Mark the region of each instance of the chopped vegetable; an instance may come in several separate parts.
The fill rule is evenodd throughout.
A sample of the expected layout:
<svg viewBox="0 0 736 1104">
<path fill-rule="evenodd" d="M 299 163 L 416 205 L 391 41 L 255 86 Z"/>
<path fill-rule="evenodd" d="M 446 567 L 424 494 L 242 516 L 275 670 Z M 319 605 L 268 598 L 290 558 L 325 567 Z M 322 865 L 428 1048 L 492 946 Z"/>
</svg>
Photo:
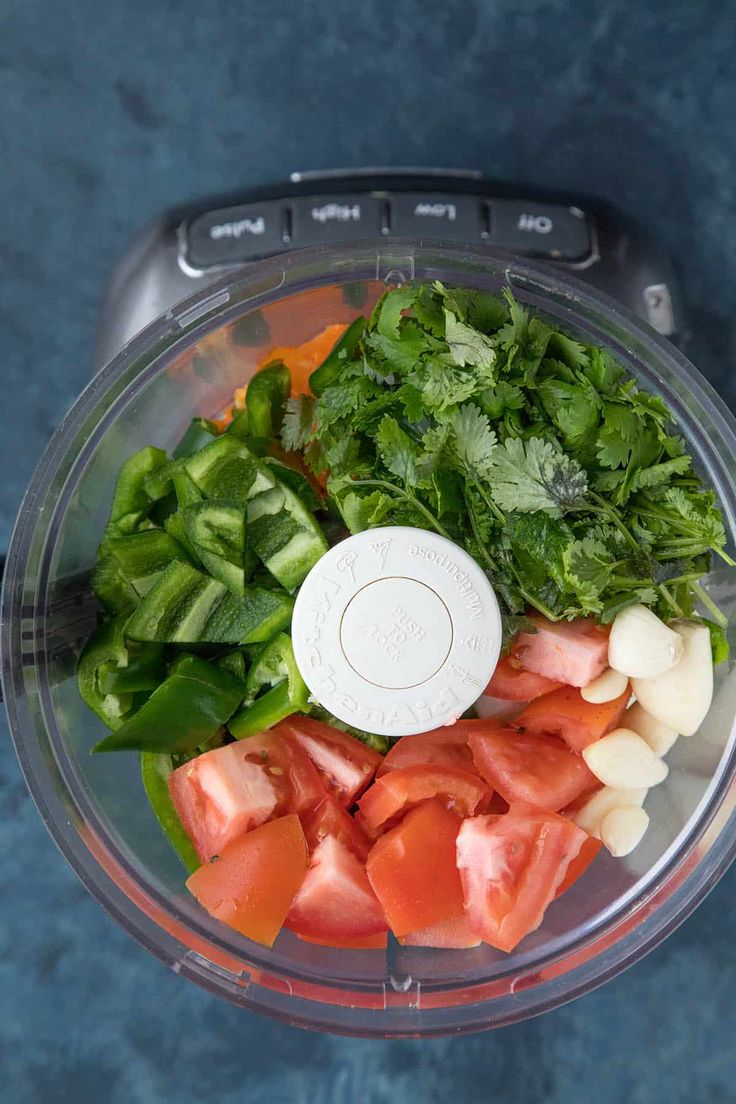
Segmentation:
<svg viewBox="0 0 736 1104">
<path fill-rule="evenodd" d="M 471 816 L 484 797 L 489 796 L 487 786 L 477 774 L 454 767 L 419 765 L 392 770 L 376 781 L 358 803 L 363 820 L 370 830 L 375 832 L 401 816 L 409 809 L 421 802 L 437 798 L 447 807 L 461 816 Z"/>
<path fill-rule="evenodd" d="M 596 780 L 581 757 L 571 751 L 563 741 L 553 736 L 533 735 L 508 728 L 470 735 L 469 742 L 476 768 L 483 778 L 512 806 L 518 803 L 527 804 L 551 812 L 556 812 L 573 802 L 584 792 L 596 788 Z"/>
<path fill-rule="evenodd" d="M 372 936 L 385 932 L 387 927 L 383 910 L 369 882 L 364 863 L 335 836 L 328 834 L 318 843 L 311 856 L 309 868 L 302 884 L 295 897 L 286 920 L 286 925 L 297 934 L 314 938 L 340 940 Z"/>
<path fill-rule="evenodd" d="M 169 675 L 134 714 L 94 747 L 95 753 L 129 749 L 172 753 L 192 751 L 212 737 L 220 727 L 226 723 L 238 707 L 243 695 L 243 685 L 222 668 L 197 657 L 186 656 L 176 662 Z"/>
<path fill-rule="evenodd" d="M 294 712 L 309 712 L 308 689 L 296 665 L 290 637 L 284 633 L 280 633 L 267 643 L 248 673 L 245 686 L 245 700 L 243 706 L 231 720 L 228 726 L 233 736 L 240 739 L 268 729 Z"/>
<path fill-rule="evenodd" d="M 263 825 L 232 842 L 216 859 L 203 865 L 189 877 L 186 884 L 191 893 L 211 915 L 251 939 L 266 946 L 271 946 L 283 925 L 292 902 L 304 879 L 307 868 L 307 847 L 298 817 L 289 815 Z"/>
<path fill-rule="evenodd" d="M 141 752 L 141 774 L 144 788 L 152 809 L 165 835 L 189 872 L 193 872 L 200 864 L 200 859 L 174 805 L 169 788 L 169 779 L 174 768 L 171 755 L 163 753 Z"/>
<path fill-rule="evenodd" d="M 514 727 L 532 736 L 542 734 L 560 736 L 573 751 L 579 752 L 617 726 L 620 722 L 629 700 L 628 688 L 619 698 L 603 703 L 589 703 L 583 699 L 579 690 L 574 687 L 565 687 L 534 701 L 512 722 Z"/>
</svg>

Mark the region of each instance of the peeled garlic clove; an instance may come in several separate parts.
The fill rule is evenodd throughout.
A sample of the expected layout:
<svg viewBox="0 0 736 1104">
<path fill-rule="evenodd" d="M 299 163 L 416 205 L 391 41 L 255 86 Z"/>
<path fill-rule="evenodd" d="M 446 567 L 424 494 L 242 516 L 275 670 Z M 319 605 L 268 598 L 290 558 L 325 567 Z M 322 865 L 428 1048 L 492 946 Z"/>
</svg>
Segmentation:
<svg viewBox="0 0 736 1104">
<path fill-rule="evenodd" d="M 679 733 L 675 730 L 664 724 L 646 711 L 638 701 L 624 713 L 624 727 L 628 728 L 635 732 L 642 737 L 657 756 L 661 758 L 670 750 L 678 738 Z"/>
<path fill-rule="evenodd" d="M 623 805 L 612 809 L 605 817 L 600 826 L 600 838 L 603 844 L 613 857 L 622 857 L 631 853 L 641 841 L 647 830 L 649 823 L 649 817 L 643 808 L 630 805 Z"/>
<path fill-rule="evenodd" d="M 628 684 L 627 676 L 609 667 L 600 675 L 580 691 L 582 698 L 589 703 L 598 704 L 611 701 L 621 696 L 624 692 Z"/>
<path fill-rule="evenodd" d="M 604 818 L 614 809 L 623 806 L 641 806 L 648 792 L 646 788 L 635 788 L 619 789 L 606 786 L 592 795 L 588 800 L 571 818 L 575 824 L 592 836 L 600 839 L 600 827 Z"/>
<path fill-rule="evenodd" d="M 637 788 L 654 786 L 664 780 L 668 773 L 668 766 L 657 757 L 645 741 L 632 730 L 619 728 L 586 747 L 581 754 L 590 770 L 604 785 L 619 788 Z"/>
<path fill-rule="evenodd" d="M 623 609 L 614 619 L 609 637 L 608 660 L 611 668 L 631 678 L 654 677 L 672 668 L 681 658 L 683 646 L 680 636 L 644 605 L 636 604 Z"/>
<path fill-rule="evenodd" d="M 676 621 L 671 624 L 683 643 L 682 657 L 674 668 L 655 677 L 637 678 L 632 681 L 632 689 L 639 703 L 645 711 L 663 724 L 685 736 L 693 735 L 701 725 L 711 705 L 713 694 L 713 667 L 710 642 L 710 634 L 707 626 L 687 621 Z"/>
</svg>

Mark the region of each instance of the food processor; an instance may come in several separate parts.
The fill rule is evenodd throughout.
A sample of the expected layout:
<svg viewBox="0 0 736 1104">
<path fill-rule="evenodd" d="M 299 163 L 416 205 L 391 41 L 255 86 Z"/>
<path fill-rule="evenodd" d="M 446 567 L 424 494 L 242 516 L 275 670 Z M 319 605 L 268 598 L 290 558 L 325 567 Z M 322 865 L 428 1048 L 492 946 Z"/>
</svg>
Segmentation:
<svg viewBox="0 0 736 1104">
<path fill-rule="evenodd" d="M 370 309 L 384 290 L 416 279 L 496 291 L 509 284 L 520 302 L 585 340 L 608 347 L 629 373 L 668 404 L 701 474 L 718 494 L 732 554 L 736 535 L 736 424 L 723 403 L 664 333 L 679 330 L 679 311 L 671 270 L 644 242 L 586 206 L 542 205 L 495 193 L 480 178 L 396 176 L 390 186 L 369 176 L 339 177 L 339 187 L 299 178 L 286 189 L 228 208 L 178 214 L 147 233 L 119 268 L 107 300 L 99 342 L 99 358 L 120 347 L 98 371 L 56 431 L 34 475 L 19 514 L 7 559 L 2 616 L 3 680 L 11 731 L 29 788 L 56 843 L 90 892 L 126 930 L 176 972 L 238 1005 L 308 1028 L 375 1037 L 453 1034 L 506 1025 L 555 1007 L 603 983 L 655 946 L 687 916 L 728 867 L 736 852 L 735 677 L 726 664 L 717 669 L 714 703 L 697 737 L 680 740 L 669 756 L 670 774 L 647 801 L 652 825 L 642 844 L 623 860 L 602 853 L 585 876 L 548 910 L 543 925 L 508 956 L 487 946 L 453 951 L 401 946 L 390 937 L 387 950 L 349 950 L 306 944 L 284 930 L 271 950 L 255 944 L 205 914 L 186 891 L 183 870 L 144 799 L 136 756 L 92 756 L 88 753 L 105 731 L 76 693 L 75 663 L 97 617 L 89 579 L 121 461 L 147 443 L 171 450 L 195 413 L 210 417 L 227 405 L 273 347 L 302 343 L 330 323 L 347 323 Z M 528 262 L 500 232 L 509 223 L 556 245 L 544 263 Z M 726 614 L 736 615 L 735 582 L 725 567 L 711 572 L 706 586 Z M 242 241 L 273 232 L 273 210 L 283 220 L 265 255 L 243 256 Z M 419 234 L 397 218 L 400 211 L 448 231 Z M 564 209 L 574 221 L 559 239 L 552 237 Z M 361 237 L 340 236 L 351 222 L 360 222 Z M 195 292 L 179 302 L 181 288 Z"/>
</svg>

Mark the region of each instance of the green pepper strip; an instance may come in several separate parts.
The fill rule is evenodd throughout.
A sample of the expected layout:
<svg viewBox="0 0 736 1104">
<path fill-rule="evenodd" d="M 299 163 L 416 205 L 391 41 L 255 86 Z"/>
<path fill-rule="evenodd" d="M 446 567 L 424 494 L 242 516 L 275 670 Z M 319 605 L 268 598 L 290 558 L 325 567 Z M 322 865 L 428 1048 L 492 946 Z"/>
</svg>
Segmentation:
<svg viewBox="0 0 736 1104">
<path fill-rule="evenodd" d="M 192 843 L 182 825 L 172 801 L 168 785 L 168 778 L 174 768 L 170 755 L 162 753 L 142 752 L 140 758 L 143 785 L 151 807 L 162 830 L 189 872 L 194 872 L 201 864 Z"/>
<path fill-rule="evenodd" d="M 120 468 L 115 488 L 108 527 L 109 531 L 122 534 L 135 532 L 150 511 L 152 502 L 145 488 L 145 480 L 152 472 L 168 463 L 167 455 L 163 450 L 148 446 L 129 457 Z"/>
<path fill-rule="evenodd" d="M 124 723 L 125 717 L 133 706 L 133 694 L 106 693 L 101 687 L 101 674 L 107 672 L 111 666 L 124 668 L 128 661 L 128 652 L 123 634 L 126 616 L 122 615 L 99 625 L 84 648 L 77 667 L 77 682 L 80 695 L 87 706 L 95 712 L 109 728 L 115 729 Z"/>
<path fill-rule="evenodd" d="M 249 672 L 245 682 L 246 704 L 232 719 L 228 726 L 232 734 L 239 739 L 269 728 L 294 712 L 308 712 L 310 708 L 308 689 L 297 667 L 290 638 L 286 633 L 280 633 L 266 645 Z M 270 687 L 259 696 L 264 687 Z"/>
<path fill-rule="evenodd" d="M 238 707 L 244 695 L 244 685 L 222 668 L 196 657 L 186 656 L 175 664 L 169 676 L 153 693 L 133 717 L 95 747 L 95 753 L 127 749 L 174 753 L 191 751 L 212 737 L 219 728 L 226 723 Z"/>
<path fill-rule="evenodd" d="M 365 317 L 357 317 L 338 340 L 330 353 L 320 367 L 314 370 L 310 376 L 309 383 L 310 389 L 314 395 L 318 396 L 327 388 L 338 381 L 345 365 L 353 356 L 363 335 L 367 323 Z"/>
<path fill-rule="evenodd" d="M 286 405 L 291 389 L 291 373 L 283 362 L 275 361 L 262 368 L 251 380 L 246 391 L 246 408 L 250 436 L 268 439 L 279 435 Z"/>
</svg>

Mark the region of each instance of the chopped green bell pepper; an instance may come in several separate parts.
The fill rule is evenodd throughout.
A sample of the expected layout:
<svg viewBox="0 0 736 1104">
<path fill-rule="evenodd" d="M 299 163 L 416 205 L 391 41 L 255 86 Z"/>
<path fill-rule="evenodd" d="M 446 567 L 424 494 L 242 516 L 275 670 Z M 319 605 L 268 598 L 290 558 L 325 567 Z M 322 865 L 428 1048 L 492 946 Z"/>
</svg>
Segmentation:
<svg viewBox="0 0 736 1104">
<path fill-rule="evenodd" d="M 248 418 L 250 436 L 265 438 L 277 437 L 280 432 L 287 400 L 291 390 L 291 373 L 282 361 L 274 361 L 256 373 L 249 383 L 246 393 L 246 410 Z"/>
<path fill-rule="evenodd" d="M 193 644 L 233 644 L 265 641 L 289 623 L 293 607 L 293 599 L 282 590 L 248 585 L 239 597 L 219 581 L 182 562 L 174 562 L 163 573 L 132 615 L 126 626 L 126 635 L 136 640 L 166 643 Z"/>
<path fill-rule="evenodd" d="M 98 744 L 93 750 L 99 752 L 130 749 L 173 753 L 191 751 L 212 737 L 237 709 L 244 695 L 244 684 L 221 667 L 194 656 L 185 656 L 173 666 L 169 675 L 134 715 Z"/>
<path fill-rule="evenodd" d="M 131 612 L 137 605 L 141 597 L 149 591 L 160 574 L 173 560 L 187 558 L 184 549 L 168 533 L 153 528 L 126 535 L 106 535 L 100 548 L 97 564 L 92 579 L 93 590 L 101 604 L 114 613 Z"/>
<path fill-rule="evenodd" d="M 363 335 L 367 323 L 365 317 L 358 317 L 350 325 L 341 336 L 323 363 L 310 374 L 309 385 L 312 394 L 319 396 L 326 388 L 339 381 L 345 364 L 353 355 Z"/>
<path fill-rule="evenodd" d="M 188 871 L 192 872 L 202 865 L 176 811 L 168 787 L 168 778 L 174 768 L 171 755 L 163 753 L 142 752 L 140 757 L 141 761 L 141 774 L 144 788 L 150 804 L 162 830 Z"/>
<path fill-rule="evenodd" d="M 218 430 L 215 423 L 205 418 L 194 417 L 172 454 L 175 459 L 190 456 L 209 443 L 217 436 Z"/>
<path fill-rule="evenodd" d="M 77 679 L 80 695 L 85 703 L 112 729 L 118 728 L 144 700 L 144 695 L 138 692 L 150 689 L 161 681 L 165 675 L 163 649 L 158 646 L 130 644 L 126 642 L 123 631 L 127 618 L 123 615 L 102 623 L 97 628 L 83 650 L 77 666 Z"/>
<path fill-rule="evenodd" d="M 271 727 L 294 712 L 310 712 L 309 691 L 297 667 L 290 637 L 284 633 L 280 633 L 267 643 L 249 671 L 245 683 L 245 704 L 230 721 L 228 726 L 232 734 L 240 739 Z"/>
<path fill-rule="evenodd" d="M 148 445 L 129 457 L 121 466 L 116 483 L 108 526 L 108 532 L 122 534 L 135 532 L 148 515 L 152 506 L 152 502 L 145 488 L 145 480 L 152 472 L 168 463 L 168 457 L 164 451 Z"/>
<path fill-rule="evenodd" d="M 272 469 L 258 459 L 245 444 L 225 435 L 203 449 L 187 461 L 186 471 L 205 497 L 246 505 L 248 545 L 282 586 L 291 592 L 302 582 L 311 568 L 328 549 L 325 537 L 311 513 L 291 489 L 274 476 Z"/>
</svg>

